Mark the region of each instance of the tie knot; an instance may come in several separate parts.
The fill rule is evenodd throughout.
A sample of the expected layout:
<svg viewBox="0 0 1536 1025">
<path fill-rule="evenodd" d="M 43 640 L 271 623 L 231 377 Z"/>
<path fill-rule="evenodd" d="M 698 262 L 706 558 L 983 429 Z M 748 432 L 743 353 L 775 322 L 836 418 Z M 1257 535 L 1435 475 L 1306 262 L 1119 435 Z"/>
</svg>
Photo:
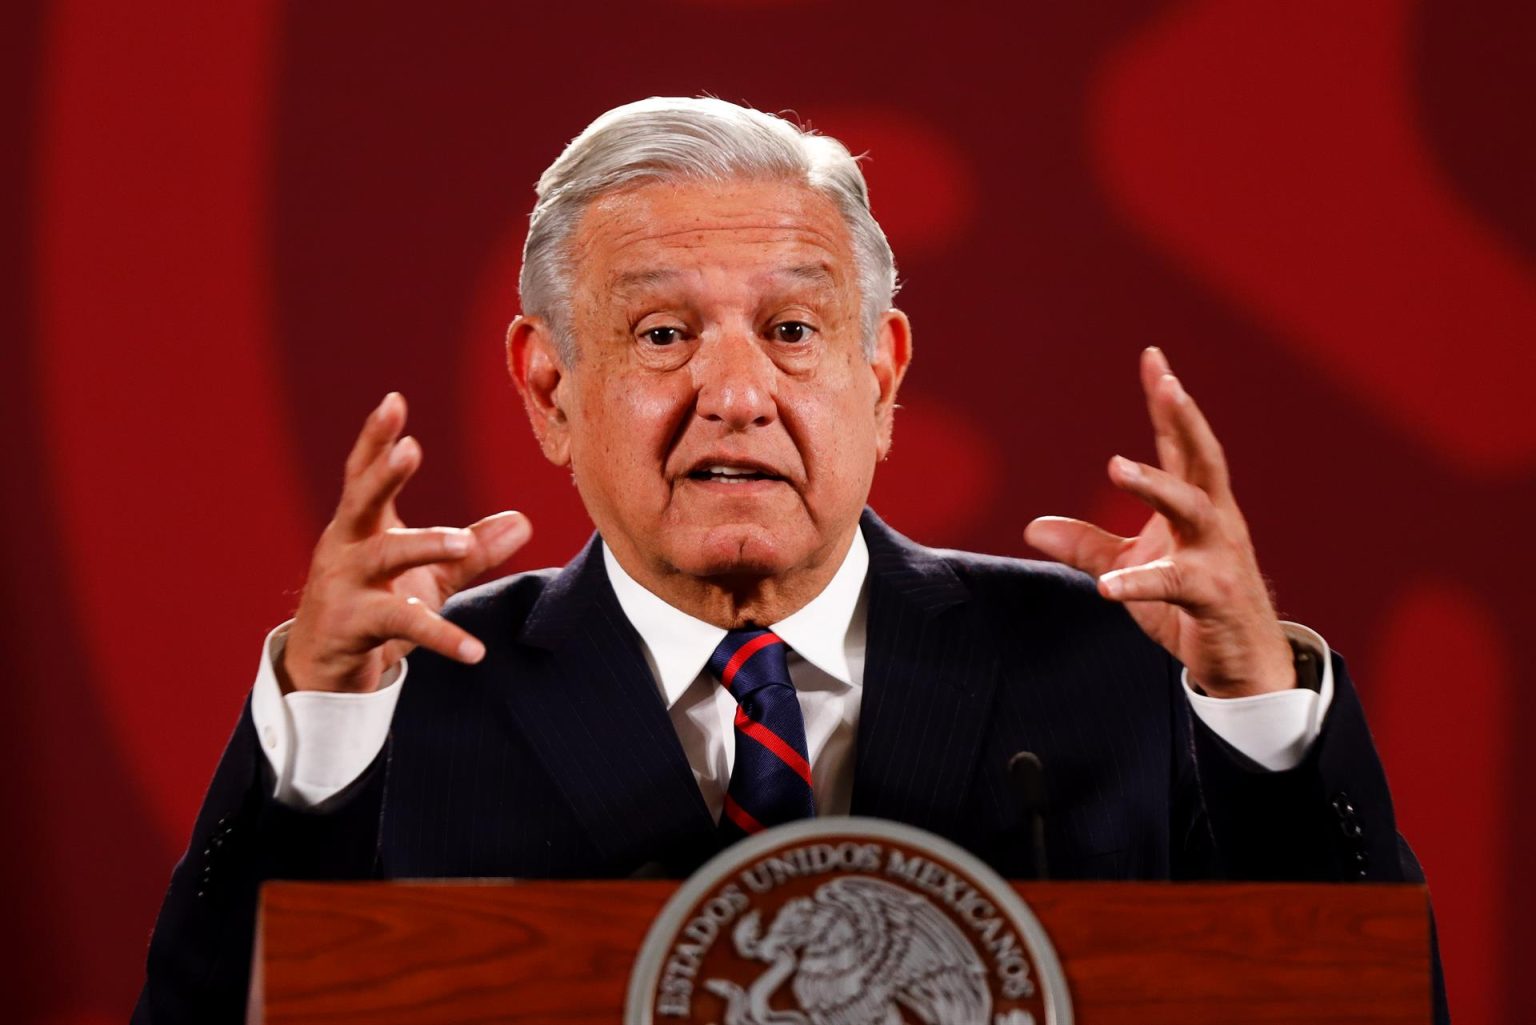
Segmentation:
<svg viewBox="0 0 1536 1025">
<path fill-rule="evenodd" d="M 782 640 L 769 629 L 743 629 L 730 631 L 717 647 L 709 659 L 709 667 L 740 703 L 750 694 L 766 686 L 777 685 L 793 688 L 787 669 L 786 647 Z"/>
</svg>

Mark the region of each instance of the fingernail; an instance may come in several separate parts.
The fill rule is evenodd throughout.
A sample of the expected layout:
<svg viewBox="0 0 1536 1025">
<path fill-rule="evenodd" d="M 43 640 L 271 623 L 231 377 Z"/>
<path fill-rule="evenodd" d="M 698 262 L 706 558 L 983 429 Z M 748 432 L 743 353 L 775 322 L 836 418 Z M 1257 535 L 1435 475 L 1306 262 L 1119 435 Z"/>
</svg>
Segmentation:
<svg viewBox="0 0 1536 1025">
<path fill-rule="evenodd" d="M 485 656 L 485 649 L 482 643 L 472 637 L 462 641 L 457 650 L 458 657 L 460 661 L 470 664 L 478 663 Z"/>
<path fill-rule="evenodd" d="M 412 436 L 407 436 L 398 440 L 392 448 L 388 458 L 388 463 L 391 468 L 398 469 L 404 465 L 410 459 L 410 448 L 415 444 Z"/>
<path fill-rule="evenodd" d="M 1118 598 L 1123 594 L 1124 586 L 1122 579 L 1117 572 L 1108 574 L 1100 578 L 1100 582 L 1109 596 L 1113 598 Z"/>
<path fill-rule="evenodd" d="M 472 541 L 470 534 L 465 530 L 444 535 L 443 544 L 444 551 L 449 555 L 460 556 L 468 552 Z"/>
<path fill-rule="evenodd" d="M 487 539 L 494 544 L 500 544 L 514 538 L 526 538 L 531 535 L 531 525 L 523 514 L 516 512 L 504 512 L 493 518 L 489 525 L 490 532 Z"/>
<path fill-rule="evenodd" d="M 1140 480 L 1142 475 L 1138 464 L 1122 456 L 1116 455 L 1114 459 L 1115 467 L 1121 476 L 1128 480 Z"/>
<path fill-rule="evenodd" d="M 1181 383 L 1173 374 L 1169 373 L 1163 376 L 1162 380 L 1167 383 L 1168 389 L 1175 400 L 1181 404 L 1187 401 L 1188 396 L 1182 387 Z"/>
</svg>

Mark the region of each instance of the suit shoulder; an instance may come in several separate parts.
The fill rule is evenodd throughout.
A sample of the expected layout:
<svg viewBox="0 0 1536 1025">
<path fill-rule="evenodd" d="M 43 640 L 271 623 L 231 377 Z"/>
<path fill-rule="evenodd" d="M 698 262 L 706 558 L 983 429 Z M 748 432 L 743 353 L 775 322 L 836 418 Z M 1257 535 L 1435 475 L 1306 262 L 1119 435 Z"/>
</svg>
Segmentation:
<svg viewBox="0 0 1536 1025">
<path fill-rule="evenodd" d="M 944 561 L 986 615 L 1013 632 L 1025 621 L 1048 633 L 1064 632 L 1080 638 L 1084 630 L 1105 632 L 1105 636 L 1123 634 L 1139 638 L 1141 634 L 1123 606 L 1099 595 L 1095 578 L 1074 568 L 1057 563 L 952 550 L 935 550 L 933 554 Z"/>
<path fill-rule="evenodd" d="M 1173 664 L 1170 657 L 1138 627 L 1125 606 L 1100 596 L 1094 576 L 1057 563 L 992 556 L 960 551 L 935 552 L 945 560 L 970 593 L 972 609 L 991 627 L 989 636 L 1023 654 L 1034 666 L 1088 666 L 1089 675 L 1098 674 L 1117 680 L 1133 669 L 1165 675 Z M 1145 694 L 1164 696 L 1170 691 L 1151 688 Z"/>
<path fill-rule="evenodd" d="M 951 549 L 935 549 L 933 554 L 947 563 L 959 577 L 974 589 L 987 596 L 1010 594 L 1054 599 L 1061 601 L 1110 604 L 1099 595 L 1094 578 L 1079 570 L 1057 563 L 984 554 Z"/>
<path fill-rule="evenodd" d="M 559 568 L 544 568 L 515 574 L 495 579 L 455 594 L 444 606 L 442 615 L 473 633 L 478 633 L 476 628 L 523 621 L 546 588 L 560 572 Z"/>
</svg>

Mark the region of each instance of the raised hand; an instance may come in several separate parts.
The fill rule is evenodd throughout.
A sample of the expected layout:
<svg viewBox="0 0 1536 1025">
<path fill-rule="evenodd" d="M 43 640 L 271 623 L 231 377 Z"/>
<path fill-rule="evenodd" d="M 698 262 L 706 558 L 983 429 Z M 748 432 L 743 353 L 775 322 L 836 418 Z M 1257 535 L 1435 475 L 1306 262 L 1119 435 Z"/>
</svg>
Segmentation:
<svg viewBox="0 0 1536 1025">
<path fill-rule="evenodd" d="M 1296 681 L 1293 658 L 1259 569 L 1246 524 L 1231 491 L 1224 454 L 1206 419 L 1175 377 L 1161 351 L 1153 347 L 1142 352 L 1141 378 L 1153 427 L 1160 468 L 1116 456 L 1108 464 L 1111 482 L 1145 502 L 1154 511 L 1137 536 L 1124 539 L 1087 522 L 1057 517 L 1036 518 L 1026 529 L 1025 540 L 1045 554 L 1096 576 L 1101 595 L 1123 603 L 1143 630 L 1187 667 L 1193 680 L 1207 693 L 1220 697 L 1237 697 L 1293 688 Z"/>
<path fill-rule="evenodd" d="M 478 662 L 486 653 L 482 642 L 438 615 L 444 601 L 477 576 L 504 561 L 526 542 L 532 531 L 524 515 L 503 511 L 465 528 L 406 528 L 395 510 L 395 498 L 421 464 L 422 450 L 414 437 L 400 437 L 407 416 L 403 396 L 391 392 L 368 417 L 347 460 L 344 485 L 338 509 L 317 543 L 299 606 L 277 672 L 284 690 L 373 691 L 385 673 L 418 645 L 465 663 Z"/>
</svg>

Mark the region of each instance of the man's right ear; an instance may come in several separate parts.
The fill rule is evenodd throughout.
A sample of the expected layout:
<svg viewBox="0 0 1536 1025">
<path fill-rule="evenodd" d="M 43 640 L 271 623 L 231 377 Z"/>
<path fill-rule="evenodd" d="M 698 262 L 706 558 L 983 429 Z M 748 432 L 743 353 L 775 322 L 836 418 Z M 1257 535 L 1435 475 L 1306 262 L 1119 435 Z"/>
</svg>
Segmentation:
<svg viewBox="0 0 1536 1025">
<path fill-rule="evenodd" d="M 567 466 L 570 460 L 569 423 L 564 406 L 567 371 L 560 357 L 550 326 L 541 317 L 520 315 L 510 324 L 506 341 L 507 369 L 521 397 L 532 427 L 546 458 L 558 466 Z"/>
</svg>

